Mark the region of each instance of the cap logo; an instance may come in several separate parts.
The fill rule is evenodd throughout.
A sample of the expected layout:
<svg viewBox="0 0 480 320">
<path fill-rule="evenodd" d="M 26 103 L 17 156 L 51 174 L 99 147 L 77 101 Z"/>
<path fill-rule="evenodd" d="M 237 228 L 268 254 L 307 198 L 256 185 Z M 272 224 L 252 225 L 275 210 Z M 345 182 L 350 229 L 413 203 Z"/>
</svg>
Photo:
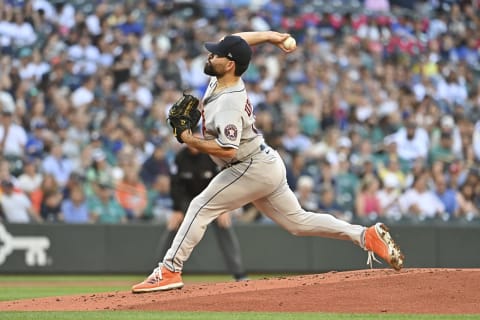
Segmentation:
<svg viewBox="0 0 480 320">
<path fill-rule="evenodd" d="M 226 56 L 232 59 L 233 59 L 233 57 L 231 53 L 228 53 Z"/>
</svg>

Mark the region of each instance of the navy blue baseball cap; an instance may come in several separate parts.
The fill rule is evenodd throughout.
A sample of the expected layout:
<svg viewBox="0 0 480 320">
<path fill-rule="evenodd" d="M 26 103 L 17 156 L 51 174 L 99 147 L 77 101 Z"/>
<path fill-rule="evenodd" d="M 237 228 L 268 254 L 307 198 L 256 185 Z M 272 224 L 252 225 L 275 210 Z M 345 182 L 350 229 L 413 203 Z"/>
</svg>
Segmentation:
<svg viewBox="0 0 480 320">
<path fill-rule="evenodd" d="M 241 65 L 248 65 L 252 56 L 252 52 L 251 48 L 246 41 L 242 38 L 234 35 L 230 35 L 225 37 L 217 43 L 211 42 L 205 43 L 205 47 L 208 51 L 221 57 L 225 57 L 230 60 L 234 61 Z"/>
</svg>

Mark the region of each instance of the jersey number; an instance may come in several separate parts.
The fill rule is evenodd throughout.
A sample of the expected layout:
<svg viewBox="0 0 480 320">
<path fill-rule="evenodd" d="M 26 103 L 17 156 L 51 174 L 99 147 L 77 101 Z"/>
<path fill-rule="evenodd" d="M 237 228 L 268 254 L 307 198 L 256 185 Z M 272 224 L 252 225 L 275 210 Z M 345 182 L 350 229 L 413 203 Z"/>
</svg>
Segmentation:
<svg viewBox="0 0 480 320">
<path fill-rule="evenodd" d="M 251 116 L 253 112 L 253 108 L 249 100 L 247 99 L 245 106 L 245 111 L 249 117 Z"/>
<path fill-rule="evenodd" d="M 244 109 L 248 116 L 251 117 L 253 113 L 253 107 L 250 102 L 248 98 L 245 105 L 245 109 Z M 254 124 L 252 124 L 252 129 L 254 133 L 258 134 L 258 129 L 255 128 Z"/>
</svg>

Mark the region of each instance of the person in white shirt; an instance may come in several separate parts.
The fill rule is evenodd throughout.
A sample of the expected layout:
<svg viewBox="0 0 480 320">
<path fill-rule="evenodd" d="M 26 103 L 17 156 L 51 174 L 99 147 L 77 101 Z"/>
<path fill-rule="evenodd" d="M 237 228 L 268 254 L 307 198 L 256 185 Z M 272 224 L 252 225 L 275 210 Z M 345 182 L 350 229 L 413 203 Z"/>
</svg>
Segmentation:
<svg viewBox="0 0 480 320">
<path fill-rule="evenodd" d="M 17 186 L 26 193 L 29 194 L 35 190 L 39 188 L 43 180 L 43 175 L 38 172 L 37 165 L 34 159 L 25 159 L 23 167 L 23 172 L 18 178 Z"/>
<path fill-rule="evenodd" d="M 3 106 L 4 109 L 10 110 L 13 112 L 15 111 L 16 105 L 15 107 L 15 102 L 11 94 L 7 91 L 2 90 L 2 86 L 1 88 L 0 86 L 0 106 Z M 0 72 L 1 74 L 1 70 Z M 0 85 L 1 86 L 1 82 Z"/>
<path fill-rule="evenodd" d="M 123 95 L 130 99 L 134 99 L 137 105 L 137 109 L 145 110 L 149 110 L 153 103 L 153 96 L 150 90 L 140 84 L 136 76 L 130 76 L 129 81 L 121 84 L 118 90 L 120 95 Z"/>
<path fill-rule="evenodd" d="M 94 90 L 96 82 L 94 77 L 87 77 L 84 81 L 82 85 L 73 92 L 71 96 L 71 101 L 74 108 L 78 108 L 87 106 L 94 101 Z"/>
<path fill-rule="evenodd" d="M 94 74 L 97 70 L 97 65 L 100 58 L 100 53 L 99 49 L 95 46 L 91 44 L 90 38 L 88 34 L 83 34 L 80 38 L 79 42 L 71 46 L 68 50 L 68 57 L 75 62 L 73 70 L 75 74 L 84 75 L 90 75 Z"/>
<path fill-rule="evenodd" d="M 102 33 L 101 24 L 101 19 L 102 19 L 106 16 L 108 8 L 108 5 L 105 3 L 99 3 L 96 7 L 94 12 L 87 16 L 86 20 L 85 21 L 87 28 L 90 34 L 94 36 L 98 36 Z"/>
<path fill-rule="evenodd" d="M 65 1 L 59 1 L 57 0 L 54 5 L 55 6 L 53 19 L 56 24 L 62 29 L 66 29 L 68 30 L 75 26 L 76 21 L 75 16 L 75 10 L 74 6 L 70 4 Z M 61 30 L 62 32 L 66 32 L 65 30 Z"/>
<path fill-rule="evenodd" d="M 400 195 L 400 182 L 397 177 L 397 176 L 392 173 L 385 174 L 383 181 L 383 187 L 377 193 L 377 197 L 380 203 L 384 217 L 395 220 L 399 220 L 402 218 L 402 214 L 399 201 Z"/>
<path fill-rule="evenodd" d="M 24 21 L 24 15 L 20 10 L 15 13 L 15 22 L 13 25 L 11 37 L 12 37 L 12 43 L 15 47 L 19 48 L 32 45 L 36 42 L 37 38 L 35 31 L 30 23 Z"/>
<path fill-rule="evenodd" d="M 475 156 L 478 161 L 480 161 L 480 120 L 478 120 L 475 125 L 475 128 L 473 134 L 473 143 L 472 143 Z"/>
<path fill-rule="evenodd" d="M 397 152 L 399 157 L 405 160 L 412 161 L 418 158 L 426 158 L 428 154 L 430 143 L 429 135 L 424 128 L 418 127 L 413 116 L 405 120 L 405 127 L 401 128 L 397 132 L 393 134 L 393 139 L 397 146 Z"/>
<path fill-rule="evenodd" d="M 22 157 L 24 154 L 25 145 L 27 141 L 27 135 L 25 129 L 13 122 L 13 110 L 2 108 L 1 120 L 0 125 L 0 154 L 5 156 Z"/>
<path fill-rule="evenodd" d="M 423 220 L 427 218 L 434 218 L 442 215 L 445 211 L 445 206 L 432 190 L 428 190 L 428 183 L 429 175 L 428 171 L 423 171 L 415 177 L 412 187 L 408 189 L 400 196 L 399 203 L 404 216 Z"/>
<path fill-rule="evenodd" d="M 54 144 L 51 148 L 50 154 L 43 160 L 42 165 L 43 172 L 46 174 L 52 174 L 55 178 L 56 182 L 62 187 L 65 186 L 71 173 L 72 173 L 74 168 L 71 160 L 63 156 L 62 146 L 59 144 Z"/>
<path fill-rule="evenodd" d="M 34 221 L 40 222 L 42 220 L 33 210 L 31 202 L 27 196 L 22 192 L 18 192 L 14 190 L 14 186 L 12 182 L 8 180 L 2 180 L 1 182 L 2 194 L 0 198 L 0 203 L 3 214 L 7 222 L 12 223 L 28 223 Z"/>
</svg>

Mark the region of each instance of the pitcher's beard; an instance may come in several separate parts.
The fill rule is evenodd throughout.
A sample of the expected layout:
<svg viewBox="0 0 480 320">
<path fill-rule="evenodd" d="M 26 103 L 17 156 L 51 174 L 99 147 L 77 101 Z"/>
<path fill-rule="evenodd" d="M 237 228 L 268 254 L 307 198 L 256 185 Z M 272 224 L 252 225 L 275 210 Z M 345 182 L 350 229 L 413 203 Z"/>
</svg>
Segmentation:
<svg viewBox="0 0 480 320">
<path fill-rule="evenodd" d="M 216 72 L 212 65 L 210 63 L 206 63 L 204 67 L 204 72 L 206 75 L 213 76 L 217 77 L 218 76 L 218 72 Z"/>
</svg>

